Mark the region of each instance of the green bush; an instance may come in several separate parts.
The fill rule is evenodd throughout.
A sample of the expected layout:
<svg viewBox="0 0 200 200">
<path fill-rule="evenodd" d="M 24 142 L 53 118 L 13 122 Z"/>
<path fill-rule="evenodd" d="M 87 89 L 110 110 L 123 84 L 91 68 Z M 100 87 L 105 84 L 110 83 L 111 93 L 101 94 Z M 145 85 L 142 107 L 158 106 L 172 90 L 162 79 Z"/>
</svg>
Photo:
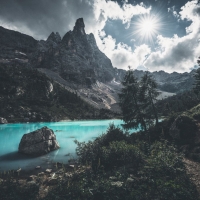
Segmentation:
<svg viewBox="0 0 200 200">
<path fill-rule="evenodd" d="M 166 141 L 162 142 L 155 142 L 151 147 L 151 151 L 150 155 L 147 159 L 147 163 L 145 167 L 144 172 L 147 178 L 147 181 L 152 185 L 149 189 L 149 195 L 150 199 L 164 199 L 177 200 L 188 199 L 186 200 L 198 199 L 198 194 L 194 185 L 190 181 L 185 169 L 184 165 L 182 161 L 182 155 L 178 153 L 176 149 L 172 146 L 168 145 Z"/>
<path fill-rule="evenodd" d="M 178 122 L 177 126 L 180 130 L 180 138 L 183 142 L 185 141 L 186 143 L 196 135 L 197 127 L 197 126 L 193 119 L 189 117 L 185 116 L 181 116 L 181 118 Z"/>
<path fill-rule="evenodd" d="M 137 169 L 142 162 L 143 164 L 143 160 L 141 151 L 135 146 L 131 144 L 128 144 L 124 141 L 114 141 L 110 143 L 108 147 L 102 147 L 101 162 L 102 165 L 106 168 L 112 169 L 115 166 L 119 166 L 117 167 L 128 165 L 132 166 L 135 169 Z"/>
<path fill-rule="evenodd" d="M 148 158 L 148 162 L 151 167 L 155 170 L 158 176 L 162 175 L 160 174 L 168 175 L 166 174 L 171 175 L 174 173 L 176 173 L 176 170 L 179 169 L 183 170 L 184 168 L 184 166 L 182 162 L 182 155 L 177 153 L 177 150 L 172 146 L 167 145 L 167 144 L 166 140 L 165 142 L 155 142 L 151 147 L 151 152 L 149 157 Z"/>
<path fill-rule="evenodd" d="M 37 184 L 29 184 L 22 186 L 18 183 L 18 179 L 15 183 L 12 179 L 7 179 L 7 180 L 0 183 L 0 199 L 5 200 L 21 200 L 26 199 L 33 200 L 37 199 L 39 190 L 39 185 Z"/>
<path fill-rule="evenodd" d="M 103 157 L 103 151 L 102 147 L 108 146 L 111 142 L 116 141 L 118 141 L 127 140 L 128 136 L 127 137 L 127 133 L 125 133 L 118 127 L 116 127 L 112 124 L 111 124 L 108 129 L 106 134 L 103 134 L 97 138 L 93 141 L 90 141 L 86 143 L 85 142 L 81 142 L 75 141 L 75 142 L 77 145 L 76 152 L 79 158 L 80 163 L 84 164 L 88 163 L 92 163 L 93 168 L 97 167 L 100 158 L 101 161 Z"/>
</svg>

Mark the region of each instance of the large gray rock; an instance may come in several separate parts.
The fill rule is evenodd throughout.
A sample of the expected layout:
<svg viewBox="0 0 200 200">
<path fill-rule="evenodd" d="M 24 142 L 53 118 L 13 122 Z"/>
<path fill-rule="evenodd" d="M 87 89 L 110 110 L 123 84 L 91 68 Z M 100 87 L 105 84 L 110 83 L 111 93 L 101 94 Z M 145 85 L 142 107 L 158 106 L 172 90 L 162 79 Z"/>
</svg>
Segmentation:
<svg viewBox="0 0 200 200">
<path fill-rule="evenodd" d="M 56 140 L 56 136 L 53 131 L 47 127 L 43 127 L 43 128 L 37 130 L 33 132 L 26 134 L 24 134 L 20 142 L 18 152 L 30 155 L 35 155 L 40 156 L 38 155 L 43 155 L 59 148 L 60 147 L 57 141 Z"/>
<path fill-rule="evenodd" d="M 8 123 L 6 119 L 5 118 L 1 118 L 0 116 L 0 124 L 7 124 Z"/>
</svg>

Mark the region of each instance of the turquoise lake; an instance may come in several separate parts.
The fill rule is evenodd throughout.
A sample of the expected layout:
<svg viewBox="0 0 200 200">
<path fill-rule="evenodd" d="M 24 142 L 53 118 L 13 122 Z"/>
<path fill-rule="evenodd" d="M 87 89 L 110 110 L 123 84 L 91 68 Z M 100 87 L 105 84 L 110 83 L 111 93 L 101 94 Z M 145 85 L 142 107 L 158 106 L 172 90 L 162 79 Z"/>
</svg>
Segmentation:
<svg viewBox="0 0 200 200">
<path fill-rule="evenodd" d="M 68 160 L 76 158 L 76 154 L 75 151 L 76 145 L 73 140 L 77 140 L 81 142 L 85 141 L 94 140 L 95 138 L 103 133 L 105 133 L 110 123 L 113 123 L 120 126 L 123 122 L 120 120 L 95 120 L 93 121 L 78 121 L 62 122 L 40 123 L 26 123 L 10 124 L 0 125 L 0 171 L 16 169 L 20 168 L 25 169 L 34 169 L 37 165 L 48 167 L 50 167 L 52 162 L 68 163 Z M 61 148 L 57 150 L 43 156 L 35 158 L 31 158 L 27 156 L 18 153 L 18 146 L 23 134 L 28 133 L 43 127 L 46 126 L 54 131 L 55 134 Z"/>
</svg>

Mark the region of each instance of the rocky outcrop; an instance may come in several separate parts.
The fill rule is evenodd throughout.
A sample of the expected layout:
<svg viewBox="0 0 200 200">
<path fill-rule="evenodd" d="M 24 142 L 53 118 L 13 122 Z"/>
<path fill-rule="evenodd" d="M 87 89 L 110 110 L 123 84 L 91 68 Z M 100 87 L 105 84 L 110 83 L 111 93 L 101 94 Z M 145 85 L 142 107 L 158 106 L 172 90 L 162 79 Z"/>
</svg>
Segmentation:
<svg viewBox="0 0 200 200">
<path fill-rule="evenodd" d="M 46 127 L 41 128 L 33 132 L 26 134 L 24 134 L 20 142 L 19 147 L 18 149 L 20 153 L 28 154 L 29 155 L 38 156 L 43 155 L 59 148 L 59 145 L 57 141 L 56 142 L 56 137 L 53 131 L 53 130 L 50 129 Z"/>
<path fill-rule="evenodd" d="M 94 36 L 92 33 L 88 35 L 85 32 L 85 25 L 82 17 L 77 20 L 75 25 L 72 31 L 67 32 L 62 39 L 62 41 L 58 33 L 51 33 L 51 34 L 46 41 L 39 41 L 35 52 L 32 57 L 31 61 L 31 65 L 37 68 L 45 68 L 49 69 L 58 73 L 66 80 L 74 83 L 78 85 L 85 85 L 87 86 L 95 83 L 97 80 L 103 82 L 111 81 L 117 74 L 115 71 L 109 58 L 98 49 Z"/>
<path fill-rule="evenodd" d="M 0 116 L 0 124 L 7 124 L 8 123 L 6 119 L 5 118 L 1 118 Z"/>
<path fill-rule="evenodd" d="M 19 32 L 6 29 L 0 26 L 0 63 L 16 64 L 17 63 L 23 64 L 28 64 L 29 59 L 31 55 L 35 50 L 36 49 L 37 41 L 33 37 L 20 33 Z"/>
</svg>

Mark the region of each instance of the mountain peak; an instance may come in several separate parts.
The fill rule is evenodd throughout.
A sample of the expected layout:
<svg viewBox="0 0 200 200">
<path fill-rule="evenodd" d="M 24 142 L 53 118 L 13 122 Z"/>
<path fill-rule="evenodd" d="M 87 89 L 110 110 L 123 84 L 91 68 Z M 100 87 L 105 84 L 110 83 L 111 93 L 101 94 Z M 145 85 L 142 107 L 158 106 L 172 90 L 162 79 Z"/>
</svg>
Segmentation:
<svg viewBox="0 0 200 200">
<path fill-rule="evenodd" d="M 58 43 L 61 41 L 61 37 L 59 33 L 57 31 L 56 33 L 52 32 L 49 36 L 47 40 L 48 41 L 52 41 Z"/>
<path fill-rule="evenodd" d="M 85 26 L 83 18 L 78 18 L 80 19 L 77 19 L 74 27 L 73 32 L 77 33 L 81 33 L 83 35 L 87 34 L 85 32 Z"/>
</svg>

